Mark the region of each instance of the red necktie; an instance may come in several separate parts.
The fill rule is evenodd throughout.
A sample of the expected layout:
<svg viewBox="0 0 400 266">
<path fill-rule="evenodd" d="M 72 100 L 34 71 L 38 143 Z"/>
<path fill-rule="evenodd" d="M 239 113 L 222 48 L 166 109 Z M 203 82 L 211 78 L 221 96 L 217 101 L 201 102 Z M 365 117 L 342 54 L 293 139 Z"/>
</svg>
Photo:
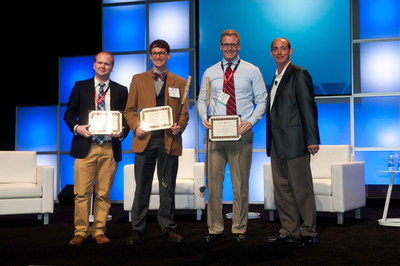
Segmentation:
<svg viewBox="0 0 400 266">
<path fill-rule="evenodd" d="M 160 73 L 154 72 L 152 74 L 154 80 L 156 81 L 160 78 L 163 82 L 164 81 L 167 73 L 165 72 Z"/>
<path fill-rule="evenodd" d="M 228 63 L 228 66 L 225 72 L 224 85 L 224 92 L 228 94 L 230 96 L 228 101 L 226 105 L 226 114 L 229 115 L 236 115 L 237 113 L 236 108 L 235 91 L 234 82 L 234 78 L 232 73 L 231 64 L 233 63 Z"/>
</svg>

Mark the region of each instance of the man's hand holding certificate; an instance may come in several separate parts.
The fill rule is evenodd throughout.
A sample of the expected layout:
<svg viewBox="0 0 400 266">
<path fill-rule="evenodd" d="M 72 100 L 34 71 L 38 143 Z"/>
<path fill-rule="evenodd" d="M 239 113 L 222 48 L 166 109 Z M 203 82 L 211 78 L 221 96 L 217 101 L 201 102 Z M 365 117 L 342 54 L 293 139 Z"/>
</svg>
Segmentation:
<svg viewBox="0 0 400 266">
<path fill-rule="evenodd" d="M 242 137 L 239 133 L 240 117 L 236 115 L 230 115 L 228 116 L 216 116 L 210 117 L 209 122 L 211 125 L 209 137 L 210 141 L 234 141 L 238 140 Z"/>
<path fill-rule="evenodd" d="M 170 128 L 173 124 L 172 108 L 169 106 L 160 106 L 162 107 L 146 108 L 142 109 L 140 113 L 140 122 L 141 122 L 140 126 L 143 130 L 148 131 L 160 130 Z"/>
<path fill-rule="evenodd" d="M 89 114 L 89 126 L 90 124 L 89 130 L 92 134 L 97 135 L 110 135 L 115 136 L 120 134 L 123 130 L 122 123 L 122 113 L 118 111 L 91 111 Z"/>
</svg>

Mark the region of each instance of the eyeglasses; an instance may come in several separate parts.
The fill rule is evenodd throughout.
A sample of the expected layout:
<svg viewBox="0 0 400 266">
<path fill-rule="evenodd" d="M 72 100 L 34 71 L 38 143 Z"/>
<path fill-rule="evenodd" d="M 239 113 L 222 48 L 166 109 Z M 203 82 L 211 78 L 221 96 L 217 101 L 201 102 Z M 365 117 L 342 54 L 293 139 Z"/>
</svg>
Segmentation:
<svg viewBox="0 0 400 266">
<path fill-rule="evenodd" d="M 220 45 L 224 48 L 228 48 L 230 46 L 233 48 L 238 48 L 236 47 L 240 44 L 238 43 L 221 43 Z"/>
<path fill-rule="evenodd" d="M 168 53 L 164 52 L 151 52 L 151 55 L 154 57 L 158 55 L 160 56 L 164 56 Z"/>
</svg>

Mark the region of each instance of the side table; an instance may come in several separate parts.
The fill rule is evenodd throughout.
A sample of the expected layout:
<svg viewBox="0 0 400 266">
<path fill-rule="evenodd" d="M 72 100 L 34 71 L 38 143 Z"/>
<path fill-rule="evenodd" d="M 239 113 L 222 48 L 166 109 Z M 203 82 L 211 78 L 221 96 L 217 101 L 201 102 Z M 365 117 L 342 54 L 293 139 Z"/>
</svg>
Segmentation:
<svg viewBox="0 0 400 266">
<path fill-rule="evenodd" d="M 387 193 L 382 219 L 379 219 L 378 222 L 380 225 L 385 226 L 389 226 L 400 227 L 400 218 L 387 218 L 387 214 L 393 186 L 394 180 L 396 173 L 400 173 L 400 171 L 382 171 L 380 172 L 391 173 L 391 177 Z"/>
</svg>

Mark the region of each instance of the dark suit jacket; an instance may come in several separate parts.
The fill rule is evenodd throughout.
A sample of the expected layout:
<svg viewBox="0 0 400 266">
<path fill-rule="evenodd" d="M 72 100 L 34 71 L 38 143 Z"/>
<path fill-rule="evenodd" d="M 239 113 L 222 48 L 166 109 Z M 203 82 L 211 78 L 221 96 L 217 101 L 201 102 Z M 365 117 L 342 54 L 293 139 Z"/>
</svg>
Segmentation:
<svg viewBox="0 0 400 266">
<path fill-rule="evenodd" d="M 126 121 L 134 133 L 136 129 L 140 124 L 139 112 L 144 108 L 156 107 L 156 98 L 154 80 L 152 76 L 153 69 L 146 72 L 134 75 L 130 85 L 128 100 L 124 114 Z M 179 124 L 183 133 L 188 123 L 189 118 L 188 109 L 188 101 L 183 105 L 180 113 L 182 99 L 184 95 L 184 91 L 186 82 L 185 79 L 168 71 L 165 83 L 165 98 L 164 105 L 172 107 L 173 121 L 177 122 L 179 117 Z M 182 155 L 182 133 L 173 137 L 171 130 L 164 130 L 164 146 L 168 154 L 178 156 Z M 132 142 L 131 151 L 135 153 L 140 153 L 144 151 L 150 139 L 151 135 L 147 134 L 141 137 L 138 137 L 134 134 Z M 179 89 L 180 93 L 180 98 L 169 97 L 169 87 L 174 87 Z M 170 152 L 171 142 L 173 144 Z"/>
<path fill-rule="evenodd" d="M 68 103 L 66 113 L 65 111 L 64 119 L 71 132 L 73 132 L 75 125 L 84 125 L 88 124 L 88 115 L 90 110 L 95 110 L 94 89 L 94 78 L 76 82 L 71 92 Z M 119 111 L 123 112 L 126 105 L 128 92 L 126 87 L 110 80 L 109 89 L 110 97 L 110 107 L 112 111 Z M 89 151 L 92 138 L 85 138 L 78 134 L 74 133 L 70 152 L 70 156 L 77 158 L 85 158 Z M 117 162 L 122 161 L 121 143 L 118 138 L 113 138 L 112 143 L 114 158 Z M 124 134 L 124 139 L 128 134 L 130 129 L 123 118 Z"/>
<path fill-rule="evenodd" d="M 307 145 L 320 144 L 318 124 L 318 117 L 317 108 L 314 97 L 314 90 L 311 76 L 306 70 L 291 63 L 290 63 L 283 76 L 277 89 L 271 112 L 270 109 L 270 94 L 268 95 L 267 104 L 267 155 L 270 157 L 272 137 L 274 141 L 274 146 L 278 156 L 283 159 L 298 157 L 304 155 L 308 152 Z M 271 90 L 274 80 L 272 81 L 269 91 Z"/>
</svg>

